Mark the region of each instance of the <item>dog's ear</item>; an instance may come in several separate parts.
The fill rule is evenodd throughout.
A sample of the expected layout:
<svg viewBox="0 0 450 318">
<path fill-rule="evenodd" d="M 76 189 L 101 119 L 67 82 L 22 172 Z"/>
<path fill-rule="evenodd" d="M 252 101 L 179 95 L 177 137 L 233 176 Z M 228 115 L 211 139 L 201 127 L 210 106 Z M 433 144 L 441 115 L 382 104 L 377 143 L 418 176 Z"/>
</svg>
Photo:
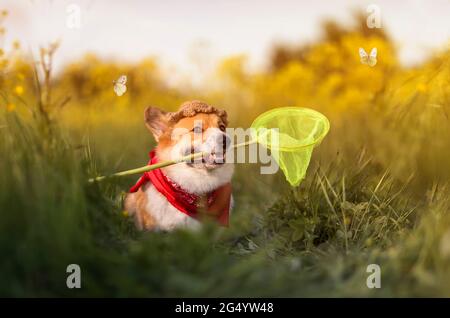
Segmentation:
<svg viewBox="0 0 450 318">
<path fill-rule="evenodd" d="M 149 106 L 145 109 L 144 115 L 145 123 L 147 127 L 153 135 L 157 142 L 161 136 L 165 132 L 168 127 L 168 123 L 167 112 L 163 111 L 158 108 Z"/>
</svg>

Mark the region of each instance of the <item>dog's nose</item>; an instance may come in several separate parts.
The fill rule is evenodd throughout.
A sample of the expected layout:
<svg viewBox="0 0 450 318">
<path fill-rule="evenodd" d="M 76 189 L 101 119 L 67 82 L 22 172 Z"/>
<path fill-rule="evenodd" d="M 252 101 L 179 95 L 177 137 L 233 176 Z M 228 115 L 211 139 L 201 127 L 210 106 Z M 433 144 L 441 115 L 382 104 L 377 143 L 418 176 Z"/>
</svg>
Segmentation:
<svg viewBox="0 0 450 318">
<path fill-rule="evenodd" d="M 221 152 L 225 153 L 228 148 L 229 148 L 231 141 L 230 137 L 227 135 L 223 133 L 217 133 L 219 134 L 215 134 L 209 138 L 206 142 L 215 152 Z"/>
</svg>

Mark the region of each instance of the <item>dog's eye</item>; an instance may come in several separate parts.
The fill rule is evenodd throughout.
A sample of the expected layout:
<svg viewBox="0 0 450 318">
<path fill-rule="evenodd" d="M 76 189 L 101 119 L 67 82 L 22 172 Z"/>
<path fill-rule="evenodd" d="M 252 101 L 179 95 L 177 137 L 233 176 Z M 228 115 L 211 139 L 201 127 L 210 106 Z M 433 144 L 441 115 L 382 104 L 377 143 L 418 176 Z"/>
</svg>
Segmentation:
<svg viewBox="0 0 450 318">
<path fill-rule="evenodd" d="M 219 126 L 219 129 L 224 132 L 226 129 L 225 124 L 224 126 L 223 124 Z"/>
<path fill-rule="evenodd" d="M 198 134 L 202 133 L 203 130 L 201 126 L 196 126 L 190 131 L 192 131 L 196 134 Z"/>
</svg>

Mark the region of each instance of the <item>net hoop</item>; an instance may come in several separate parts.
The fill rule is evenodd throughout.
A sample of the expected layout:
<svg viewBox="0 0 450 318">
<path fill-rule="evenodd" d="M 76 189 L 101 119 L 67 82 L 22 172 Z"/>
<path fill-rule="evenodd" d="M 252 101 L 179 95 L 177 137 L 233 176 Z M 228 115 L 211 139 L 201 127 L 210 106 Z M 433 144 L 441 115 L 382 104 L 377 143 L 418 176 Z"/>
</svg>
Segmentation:
<svg viewBox="0 0 450 318">
<path fill-rule="evenodd" d="M 319 112 L 309 108 L 297 107 L 281 107 L 272 109 L 263 113 L 256 118 L 251 125 L 252 131 L 252 139 L 265 146 L 271 149 L 288 152 L 293 152 L 319 144 L 327 134 L 330 128 L 330 123 L 327 117 Z M 264 127 L 268 121 L 278 116 L 290 116 L 286 113 L 294 114 L 298 116 L 309 116 L 315 123 L 314 129 L 311 129 L 310 137 L 314 138 L 312 142 L 309 138 L 303 138 L 307 141 L 302 144 L 298 144 L 294 146 L 273 145 L 262 138 L 271 131 Z M 318 134 L 317 131 L 320 128 L 321 130 Z"/>
</svg>

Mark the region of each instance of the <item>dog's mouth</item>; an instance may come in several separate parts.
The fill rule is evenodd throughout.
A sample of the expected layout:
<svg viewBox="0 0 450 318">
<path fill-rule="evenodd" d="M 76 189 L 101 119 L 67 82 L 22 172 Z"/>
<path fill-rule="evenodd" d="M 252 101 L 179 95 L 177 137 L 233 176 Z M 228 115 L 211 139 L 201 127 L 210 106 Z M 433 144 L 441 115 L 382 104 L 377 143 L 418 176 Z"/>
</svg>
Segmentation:
<svg viewBox="0 0 450 318">
<path fill-rule="evenodd" d="M 217 152 L 213 151 L 210 153 L 204 153 L 202 157 L 196 158 L 186 162 L 187 165 L 194 168 L 203 168 L 212 169 L 220 166 L 224 164 L 225 162 L 225 153 L 223 152 Z M 193 146 L 188 153 L 187 154 L 187 155 L 197 153 L 201 151 L 197 150 L 196 150 Z"/>
<path fill-rule="evenodd" d="M 202 169 L 213 169 L 222 166 L 226 160 L 225 155 L 228 148 L 230 144 L 230 138 L 224 134 L 216 134 L 210 136 L 203 142 L 199 144 L 192 144 L 187 146 L 182 153 L 183 156 L 191 155 L 203 152 L 203 155 L 192 159 L 185 163 L 190 167 Z"/>
<path fill-rule="evenodd" d="M 224 154 L 222 153 L 217 153 L 213 152 L 205 155 L 201 158 L 203 164 L 204 163 L 205 165 L 209 165 L 216 166 L 223 165 L 225 162 Z"/>
</svg>

